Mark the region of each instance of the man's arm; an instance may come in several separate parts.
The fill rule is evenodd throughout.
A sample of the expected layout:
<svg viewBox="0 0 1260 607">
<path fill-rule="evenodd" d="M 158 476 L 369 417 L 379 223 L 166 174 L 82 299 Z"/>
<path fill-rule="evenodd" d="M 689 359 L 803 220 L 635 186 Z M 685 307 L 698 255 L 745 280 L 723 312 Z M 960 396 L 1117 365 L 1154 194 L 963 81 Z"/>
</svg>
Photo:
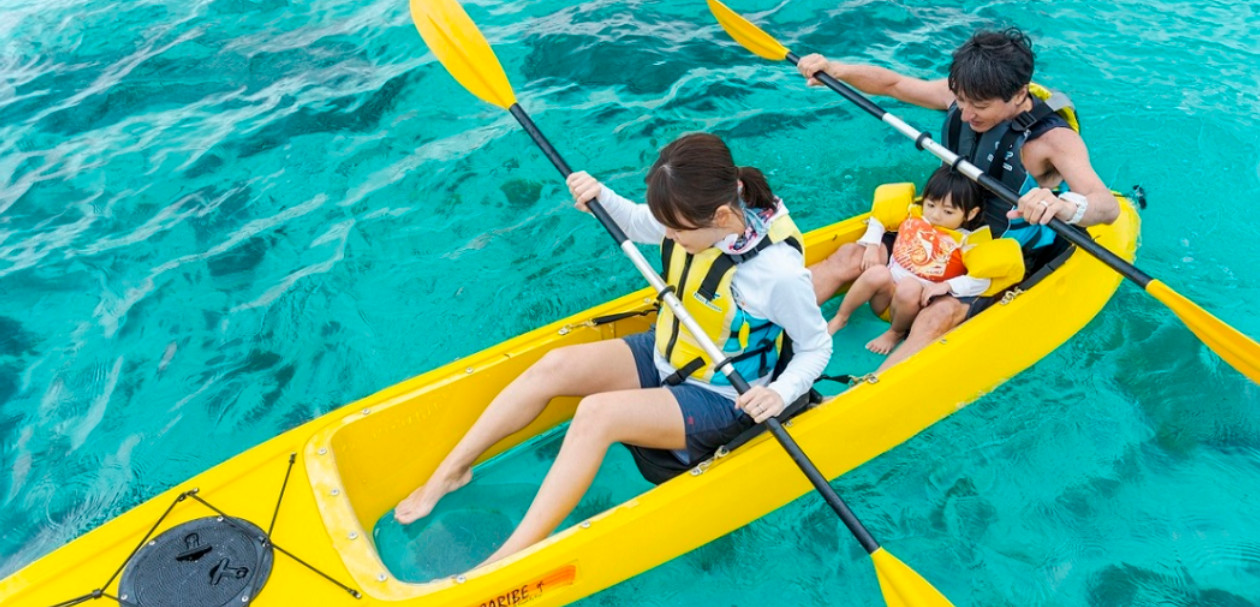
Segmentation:
<svg viewBox="0 0 1260 607">
<path fill-rule="evenodd" d="M 891 97 L 903 102 L 930 109 L 945 110 L 954 102 L 954 94 L 949 90 L 947 79 L 926 80 L 905 76 L 891 70 L 874 66 L 853 64 L 830 61 L 818 54 L 811 54 L 798 61 L 798 70 L 809 79 L 807 84 L 814 85 L 820 84 L 811 76 L 820 71 L 824 71 L 833 77 L 847 83 L 865 94 Z"/>
<path fill-rule="evenodd" d="M 1089 201 L 1085 213 L 1076 224 L 1082 227 L 1113 222 L 1118 218 L 1120 209 L 1117 200 L 1092 167 L 1087 149 L 1079 134 L 1067 128 L 1055 128 L 1024 147 L 1025 165 L 1039 175 L 1059 174 L 1067 184 L 1070 190 L 1085 197 Z M 1011 217 L 1021 216 L 1030 223 L 1046 224 L 1053 216 L 1065 221 L 1072 219 L 1077 210 L 1077 205 L 1054 195 L 1049 189 L 1042 187 L 1029 191 L 1020 198 L 1018 208 L 1007 215 Z"/>
<path fill-rule="evenodd" d="M 1048 162 L 1063 179 L 1071 190 L 1088 198 L 1089 204 L 1085 214 L 1077 224 L 1082 227 L 1099 224 L 1110 224 L 1119 217 L 1119 205 L 1114 195 L 1097 174 L 1091 164 L 1088 150 L 1080 135 L 1070 129 L 1059 128 L 1049 131 L 1040 138 L 1048 145 Z"/>
</svg>

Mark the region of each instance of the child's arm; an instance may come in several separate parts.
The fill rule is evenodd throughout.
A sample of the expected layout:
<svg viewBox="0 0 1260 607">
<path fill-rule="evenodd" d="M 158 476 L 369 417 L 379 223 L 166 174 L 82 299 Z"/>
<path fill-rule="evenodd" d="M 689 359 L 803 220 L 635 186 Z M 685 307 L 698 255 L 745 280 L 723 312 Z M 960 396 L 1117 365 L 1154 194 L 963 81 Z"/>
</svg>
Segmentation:
<svg viewBox="0 0 1260 607">
<path fill-rule="evenodd" d="M 883 237 L 887 231 L 885 226 L 873 215 L 867 219 L 867 229 L 863 236 L 856 242 L 864 247 L 863 255 L 860 264 L 860 269 L 863 271 L 880 264 L 879 250 L 883 245 Z"/>
<path fill-rule="evenodd" d="M 967 297 L 978 296 L 986 292 L 991 284 L 991 280 L 987 278 L 977 278 L 968 274 L 949 279 L 940 284 L 946 285 L 947 292 L 954 297 Z"/>
</svg>

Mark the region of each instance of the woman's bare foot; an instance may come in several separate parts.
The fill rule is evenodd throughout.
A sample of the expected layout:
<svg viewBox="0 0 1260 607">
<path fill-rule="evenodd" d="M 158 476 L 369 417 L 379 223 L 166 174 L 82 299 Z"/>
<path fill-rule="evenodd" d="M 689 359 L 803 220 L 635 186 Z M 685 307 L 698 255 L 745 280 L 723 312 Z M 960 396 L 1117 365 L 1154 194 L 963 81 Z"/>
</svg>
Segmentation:
<svg viewBox="0 0 1260 607">
<path fill-rule="evenodd" d="M 423 485 L 415 490 L 395 507 L 394 516 L 397 521 L 402 524 L 409 524 L 428 515 L 443 496 L 468 484 L 472 478 L 471 469 L 465 469 L 462 473 L 451 477 L 440 477 L 437 472 Z"/>
<path fill-rule="evenodd" d="M 828 323 L 828 332 L 833 335 L 846 326 L 849 319 L 849 315 L 838 312 Z"/>
<path fill-rule="evenodd" d="M 885 355 L 889 354 L 895 346 L 901 342 L 905 337 L 904 333 L 897 332 L 890 328 L 879 336 L 866 344 L 866 349 L 876 354 Z"/>
</svg>

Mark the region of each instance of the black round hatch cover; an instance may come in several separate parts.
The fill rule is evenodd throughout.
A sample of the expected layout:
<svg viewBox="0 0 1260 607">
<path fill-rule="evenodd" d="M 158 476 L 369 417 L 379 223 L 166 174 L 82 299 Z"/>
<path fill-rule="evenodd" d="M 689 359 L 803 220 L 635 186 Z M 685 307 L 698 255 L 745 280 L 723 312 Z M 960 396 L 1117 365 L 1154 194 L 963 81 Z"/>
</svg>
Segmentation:
<svg viewBox="0 0 1260 607">
<path fill-rule="evenodd" d="M 234 518 L 230 522 L 215 516 L 185 522 L 162 533 L 141 548 L 129 561 L 120 580 L 119 599 L 143 607 L 214 607 L 239 606 L 251 603 L 267 581 L 272 567 L 273 551 L 270 543 L 266 542 L 263 530 L 248 521 Z"/>
</svg>

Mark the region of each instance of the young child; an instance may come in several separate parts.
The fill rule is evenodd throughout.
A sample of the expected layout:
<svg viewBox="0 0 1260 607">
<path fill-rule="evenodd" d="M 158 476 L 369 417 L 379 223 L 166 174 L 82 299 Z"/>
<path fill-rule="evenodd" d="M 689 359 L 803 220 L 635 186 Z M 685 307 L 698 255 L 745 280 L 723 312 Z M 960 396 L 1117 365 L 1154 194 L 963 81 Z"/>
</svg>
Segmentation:
<svg viewBox="0 0 1260 607">
<path fill-rule="evenodd" d="M 845 296 L 836 315 L 827 325 L 832 334 L 844 327 L 853 312 L 864 303 L 870 302 L 872 310 L 880 316 L 890 310 L 891 326 L 886 332 L 867 343 L 866 348 L 874 353 L 887 355 L 904 338 L 916 315 L 934 297 L 947 294 L 960 298 L 978 296 L 987 290 L 991 280 L 968 275 L 962 259 L 968 238 L 981 222 L 982 191 L 976 184 L 947 166 L 942 166 L 931 175 L 924 189 L 922 202 L 910 205 L 909 215 L 898 227 L 887 266 L 880 264 L 883 237 L 887 229 L 874 214 L 868 221 L 868 231 L 858 242 L 865 247 L 862 260 L 862 273 Z"/>
<path fill-rule="evenodd" d="M 666 146 L 647 175 L 647 205 L 636 204 L 619 196 L 583 171 L 567 179 L 578 208 L 586 212 L 589 200 L 597 199 L 632 241 L 662 245 L 665 278 L 698 324 L 722 350 L 752 388 L 740 396 L 668 308 L 661 308 L 654 331 L 551 350 L 499 393 L 426 483 L 397 505 L 394 516 L 404 525 L 429 514 L 442 496 L 470 482 L 473 462 L 487 449 L 535 419 L 555 396 L 582 396 L 558 455 L 515 533 L 485 561 L 497 560 L 544 539 L 571 512 L 592 481 L 609 446 L 617 441 L 644 448 L 665 450 L 684 464 L 695 464 L 747 428 L 783 411 L 786 405 L 807 392 L 830 358 L 831 343 L 804 264 L 800 236 L 780 199 L 774 196 L 760 170 L 735 165 L 728 147 L 715 135 L 699 133 L 684 136 Z M 773 377 L 782 332 L 792 339 L 794 354 L 780 375 Z"/>
</svg>

